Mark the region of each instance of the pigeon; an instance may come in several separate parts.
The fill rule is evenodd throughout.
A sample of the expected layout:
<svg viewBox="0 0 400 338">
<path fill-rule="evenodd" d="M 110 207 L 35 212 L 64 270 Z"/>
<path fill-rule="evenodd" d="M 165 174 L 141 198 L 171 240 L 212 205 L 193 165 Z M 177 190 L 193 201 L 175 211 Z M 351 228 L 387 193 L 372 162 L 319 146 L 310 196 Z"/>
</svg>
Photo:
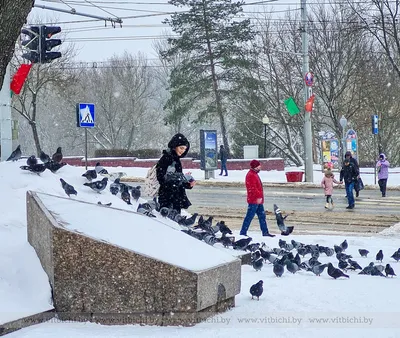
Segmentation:
<svg viewBox="0 0 400 338">
<path fill-rule="evenodd" d="M 328 275 L 335 279 L 342 277 L 350 278 L 349 277 L 349 276 L 345 274 L 339 269 L 335 268 L 332 263 L 328 263 Z"/>
<path fill-rule="evenodd" d="M 131 196 L 128 189 L 124 184 L 121 188 L 121 199 L 129 205 L 133 204 L 131 202 Z"/>
<path fill-rule="evenodd" d="M 52 160 L 57 163 L 60 163 L 62 161 L 63 157 L 62 152 L 62 148 L 60 147 L 58 147 L 56 151 L 52 156 Z"/>
<path fill-rule="evenodd" d="M 339 260 L 338 265 L 338 266 L 341 270 L 345 270 L 346 271 L 349 266 L 348 262 L 343 260 Z"/>
<path fill-rule="evenodd" d="M 252 299 L 254 299 L 253 297 L 257 297 L 257 300 L 259 300 L 259 297 L 262 295 L 263 291 L 263 282 L 261 279 L 259 282 L 251 286 L 250 291 L 251 296 L 252 296 Z"/>
<path fill-rule="evenodd" d="M 177 223 L 184 226 L 192 226 L 195 222 L 198 215 L 198 213 L 194 213 L 191 217 L 187 218 L 186 218 L 183 220 Z"/>
<path fill-rule="evenodd" d="M 169 212 L 169 209 L 165 207 L 163 207 L 160 209 L 160 213 L 162 217 L 167 217 Z"/>
<path fill-rule="evenodd" d="M 27 165 L 29 166 L 36 165 L 37 163 L 37 159 L 35 155 L 30 156 L 27 160 Z"/>
<path fill-rule="evenodd" d="M 206 234 L 203 238 L 204 242 L 212 246 L 218 241 L 215 236 L 210 234 Z"/>
<path fill-rule="evenodd" d="M 284 262 L 286 266 L 288 271 L 294 274 L 299 270 L 299 268 L 297 264 L 287 259 L 288 260 L 284 260 L 286 261 Z"/>
<path fill-rule="evenodd" d="M 376 261 L 378 261 L 382 262 L 384 255 L 383 256 L 383 252 L 384 251 L 380 250 L 379 251 L 376 255 Z"/>
<path fill-rule="evenodd" d="M 357 262 L 350 259 L 348 259 L 348 264 L 349 262 L 350 268 L 348 269 L 357 270 L 362 270 L 362 268 Z"/>
<path fill-rule="evenodd" d="M 285 244 L 286 246 L 286 241 L 281 239 L 279 239 L 278 244 L 278 245 L 280 248 L 284 248 Z"/>
<path fill-rule="evenodd" d="M 233 243 L 233 249 L 238 250 L 246 250 L 247 246 L 249 245 L 252 240 L 252 238 L 250 237 L 247 238 L 238 240 Z"/>
<path fill-rule="evenodd" d="M 327 254 L 325 255 L 329 257 L 332 256 L 335 252 L 333 251 L 335 250 L 329 247 L 326 247 L 324 253 Z"/>
<path fill-rule="evenodd" d="M 141 193 L 141 186 L 135 186 L 137 187 L 132 187 L 131 193 L 132 197 L 135 201 L 138 201 L 139 197 L 140 199 Z"/>
<path fill-rule="evenodd" d="M 67 183 L 64 179 L 60 178 L 60 180 L 62 187 L 69 198 L 70 196 L 71 195 L 77 195 L 77 192 L 73 186 Z"/>
<path fill-rule="evenodd" d="M 276 217 L 277 225 L 280 231 L 281 231 L 281 235 L 286 236 L 293 232 L 294 227 L 292 226 L 289 227 L 285 226 L 284 221 L 286 219 L 287 215 L 283 217 L 281 211 L 277 205 L 275 203 L 274 205 L 274 212 Z"/>
<path fill-rule="evenodd" d="M 92 169 L 94 170 L 87 170 L 83 175 L 82 173 L 82 177 L 85 177 L 87 179 L 91 182 L 92 180 L 97 178 L 97 174 L 96 170 Z"/>
<path fill-rule="evenodd" d="M 226 236 L 228 234 L 232 234 L 231 228 L 230 230 L 228 226 L 227 227 L 224 221 L 220 221 L 217 223 L 219 226 L 219 231 L 223 234 L 221 235 Z"/>
<path fill-rule="evenodd" d="M 348 248 L 348 244 L 346 238 L 340 245 L 340 246 L 342 249 L 342 251 L 344 251 Z"/>
<path fill-rule="evenodd" d="M 138 209 L 137 207 L 137 212 L 145 215 L 149 217 L 153 217 L 153 218 L 157 217 L 152 213 L 152 210 L 148 210 L 147 208 L 143 207 L 144 206 L 143 204 L 139 204 Z"/>
<path fill-rule="evenodd" d="M 112 203 L 111 202 L 103 204 L 101 201 L 98 201 L 97 203 L 98 205 L 107 206 L 108 207 L 112 205 Z"/>
<path fill-rule="evenodd" d="M 277 262 L 276 263 L 275 262 L 273 266 L 273 270 L 274 274 L 278 277 L 281 277 L 283 275 L 284 271 L 284 266 L 278 262 Z"/>
<path fill-rule="evenodd" d="M 221 236 L 223 237 L 219 238 L 219 242 L 226 248 L 233 245 L 231 238 L 232 237 Z"/>
<path fill-rule="evenodd" d="M 360 274 L 367 275 L 371 275 L 372 270 L 374 267 L 374 262 L 370 262 L 368 266 L 367 266 L 363 269 L 362 270 L 362 271 L 358 273 Z"/>
<path fill-rule="evenodd" d="M 263 259 L 261 258 L 257 259 L 256 259 L 252 261 L 252 265 L 255 270 L 257 271 L 261 271 L 261 270 L 263 266 Z"/>
<path fill-rule="evenodd" d="M 95 171 L 98 172 L 96 173 L 101 175 L 104 174 L 108 174 L 108 171 L 106 169 L 105 170 L 103 166 L 101 166 L 100 162 L 97 162 L 95 166 Z"/>
<path fill-rule="evenodd" d="M 293 262 L 297 264 L 299 266 L 301 263 L 300 255 L 297 253 L 293 260 Z"/>
<path fill-rule="evenodd" d="M 334 246 L 334 250 L 336 254 L 341 253 L 343 251 L 342 247 L 335 245 Z"/>
<path fill-rule="evenodd" d="M 110 184 L 110 188 L 109 188 L 112 195 L 117 195 L 120 189 L 120 180 L 118 177 L 114 182 Z"/>
<path fill-rule="evenodd" d="M 362 258 L 363 257 L 367 257 L 367 256 L 369 252 L 368 250 L 364 249 L 360 249 L 358 250 Z"/>
<path fill-rule="evenodd" d="M 6 161 L 17 161 L 21 158 L 22 154 L 20 147 L 20 145 L 17 146 L 17 147 L 11 154 Z"/>
<path fill-rule="evenodd" d="M 257 259 L 261 258 L 261 253 L 258 249 L 257 251 L 251 253 L 251 260 L 259 260 Z"/>
<path fill-rule="evenodd" d="M 108 178 L 104 177 L 101 181 L 97 181 L 86 183 L 84 183 L 84 185 L 90 187 L 90 188 L 98 193 L 101 193 L 106 187 L 108 182 Z"/>
<path fill-rule="evenodd" d="M 386 277 L 378 267 L 379 266 L 373 266 L 371 270 L 371 275 L 373 276 L 377 276 Z"/>
<path fill-rule="evenodd" d="M 41 150 L 40 156 L 40 160 L 44 163 L 46 163 L 50 161 L 51 160 L 50 156 L 45 153 L 42 151 Z"/>
<path fill-rule="evenodd" d="M 254 252 L 259 249 L 260 245 L 260 243 L 252 243 L 247 246 L 247 250 L 251 251 L 249 252 Z"/>
<path fill-rule="evenodd" d="M 38 175 L 46 170 L 46 168 L 44 164 L 41 164 L 40 163 L 30 166 L 21 166 L 19 167 L 23 170 L 27 170 L 32 172 L 38 174 Z"/>
<path fill-rule="evenodd" d="M 304 247 L 299 247 L 297 250 L 297 251 L 299 254 L 300 255 L 304 258 L 305 255 L 309 253 L 307 249 Z"/>
<path fill-rule="evenodd" d="M 316 276 L 320 276 L 321 274 L 327 266 L 327 264 L 317 264 L 319 265 L 314 265 L 311 269 L 311 270 Z"/>
<path fill-rule="evenodd" d="M 52 173 L 56 173 L 59 169 L 66 165 L 68 163 L 62 162 L 56 162 L 52 160 L 44 164 L 46 168 L 50 170 Z"/>
<path fill-rule="evenodd" d="M 392 258 L 398 262 L 400 259 L 400 248 L 398 251 L 394 252 L 392 256 L 390 257 Z"/>
<path fill-rule="evenodd" d="M 336 256 L 337 259 L 340 260 L 346 260 L 352 258 L 352 256 L 351 255 L 347 255 L 343 253 L 338 253 Z"/>
<path fill-rule="evenodd" d="M 392 277 L 397 275 L 395 274 L 393 268 L 389 265 L 391 264 L 386 264 L 385 270 L 386 276 L 390 276 L 389 275 Z"/>
<path fill-rule="evenodd" d="M 310 271 L 312 272 L 313 271 L 311 266 L 307 263 L 309 262 L 302 262 L 299 266 L 299 268 L 303 270 Z M 321 265 L 320 263 L 319 265 Z"/>
<path fill-rule="evenodd" d="M 199 240 L 202 240 L 204 236 L 205 233 L 203 232 L 197 232 L 189 228 L 187 229 L 180 230 L 183 232 Z"/>
</svg>

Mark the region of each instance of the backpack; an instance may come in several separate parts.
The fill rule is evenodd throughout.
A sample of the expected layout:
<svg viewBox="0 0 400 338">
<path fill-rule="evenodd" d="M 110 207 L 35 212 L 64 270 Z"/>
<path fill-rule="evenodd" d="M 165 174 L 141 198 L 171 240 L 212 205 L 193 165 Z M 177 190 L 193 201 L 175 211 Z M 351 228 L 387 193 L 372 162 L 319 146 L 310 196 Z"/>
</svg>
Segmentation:
<svg viewBox="0 0 400 338">
<path fill-rule="evenodd" d="M 157 174 L 156 170 L 157 164 L 154 164 L 148 171 L 145 179 L 144 188 L 144 195 L 153 198 L 157 196 L 158 194 L 159 189 L 160 185 L 158 180 L 157 179 Z"/>
</svg>

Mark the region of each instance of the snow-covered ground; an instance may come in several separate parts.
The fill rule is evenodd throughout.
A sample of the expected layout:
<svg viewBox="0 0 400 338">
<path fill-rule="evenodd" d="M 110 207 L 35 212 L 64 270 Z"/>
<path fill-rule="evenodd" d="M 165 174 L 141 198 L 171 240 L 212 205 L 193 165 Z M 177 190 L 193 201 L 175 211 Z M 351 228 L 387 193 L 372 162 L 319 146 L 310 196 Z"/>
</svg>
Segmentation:
<svg viewBox="0 0 400 338">
<path fill-rule="evenodd" d="M 378 335 L 382 337 L 400 337 L 398 294 L 400 283 L 398 277 L 388 278 L 359 275 L 350 271 L 350 279 L 333 280 L 324 272 L 319 278 L 308 272 L 301 272 L 294 275 L 285 272 L 282 278 L 276 278 L 270 265 L 264 265 L 262 272 L 255 272 L 251 266 L 242 266 L 242 291 L 236 298 L 236 307 L 226 313 L 217 315 L 191 328 L 174 327 L 126 326 L 103 326 L 91 323 L 62 323 L 53 321 L 23 329 L 7 336 L 17 338 L 116 337 L 201 337 L 206 336 L 225 337 L 239 335 L 246 337 L 287 337 L 291 336 L 306 337 L 314 336 L 323 337 L 370 337 Z M 52 308 L 49 283 L 34 250 L 27 242 L 26 229 L 26 191 L 30 190 L 66 197 L 59 181 L 61 177 L 77 189 L 78 195 L 71 198 L 94 203 L 113 203 L 113 207 L 135 211 L 137 204 L 130 206 L 107 191 L 98 194 L 82 184 L 86 181 L 81 175 L 85 172 L 85 168 L 66 166 L 54 174 L 47 170 L 40 176 L 18 169 L 25 161 L 21 160 L 15 163 L 5 162 L 0 163 L 0 324 L 47 310 Z M 348 251 L 363 267 L 375 259 L 376 252 L 382 248 L 384 255 L 383 264 L 390 263 L 399 276 L 400 264 L 389 257 L 400 247 L 400 225 L 387 230 L 390 236 L 382 234 L 371 237 L 346 237 L 349 244 Z M 295 234 L 289 238 L 308 244 L 319 244 L 332 247 L 344 241 L 344 236 L 300 236 Z M 260 279 L 264 280 L 264 292 L 259 301 L 251 300 L 248 288 Z M 261 179 L 266 182 L 286 182 L 285 172 L 260 172 Z M 111 172 L 124 171 L 130 176 L 144 177 L 148 169 L 142 168 L 106 168 Z M 247 170 L 239 171 L 229 171 L 229 177 L 215 175 L 218 181 L 243 181 Z M 248 232 L 255 241 L 264 241 L 269 247 L 277 247 L 279 238 L 264 238 L 255 233 Z M 400 185 L 400 168 L 393 168 L 388 181 L 388 187 Z M 364 174 L 363 179 L 365 184 L 374 185 L 374 174 Z M 370 252 L 369 258 L 360 258 L 358 248 L 367 248 Z M 190 170 L 197 180 L 204 179 L 204 173 L 199 170 Z M 323 175 L 318 168 L 314 173 L 314 182 L 319 184 Z M 337 263 L 336 258 L 322 255 L 320 261 Z M 363 168 L 362 172 L 372 171 Z"/>
</svg>

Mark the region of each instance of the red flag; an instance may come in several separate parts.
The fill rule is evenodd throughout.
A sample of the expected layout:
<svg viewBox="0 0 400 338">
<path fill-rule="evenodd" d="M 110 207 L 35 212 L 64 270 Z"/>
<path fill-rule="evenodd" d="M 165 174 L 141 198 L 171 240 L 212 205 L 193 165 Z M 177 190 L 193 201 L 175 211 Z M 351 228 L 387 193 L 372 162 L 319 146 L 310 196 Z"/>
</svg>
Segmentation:
<svg viewBox="0 0 400 338">
<path fill-rule="evenodd" d="M 305 110 L 306 112 L 310 112 L 311 113 L 312 111 L 315 98 L 315 94 L 313 94 L 306 102 L 305 106 Z"/>
<path fill-rule="evenodd" d="M 10 89 L 16 94 L 18 95 L 20 92 L 24 84 L 27 77 L 32 66 L 32 64 L 22 64 L 14 75 L 13 79 L 10 85 Z"/>
</svg>

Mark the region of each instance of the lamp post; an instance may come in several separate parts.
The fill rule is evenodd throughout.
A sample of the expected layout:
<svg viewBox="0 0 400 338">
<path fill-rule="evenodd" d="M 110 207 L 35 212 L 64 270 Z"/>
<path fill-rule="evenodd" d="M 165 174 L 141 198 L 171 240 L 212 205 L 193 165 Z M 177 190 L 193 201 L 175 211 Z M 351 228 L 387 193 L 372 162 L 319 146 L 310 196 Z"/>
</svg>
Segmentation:
<svg viewBox="0 0 400 338">
<path fill-rule="evenodd" d="M 269 123 L 269 119 L 267 115 L 263 115 L 265 116 L 263 117 L 262 121 L 264 125 L 264 158 L 266 158 L 267 150 L 266 151 L 267 147 L 266 146 L 267 144 L 266 139 L 267 141 L 266 135 L 267 137 L 267 126 Z"/>
<path fill-rule="evenodd" d="M 346 119 L 343 114 L 339 121 L 340 124 L 342 128 L 342 162 L 344 157 L 345 151 L 345 129 L 347 125 L 347 119 Z"/>
</svg>

